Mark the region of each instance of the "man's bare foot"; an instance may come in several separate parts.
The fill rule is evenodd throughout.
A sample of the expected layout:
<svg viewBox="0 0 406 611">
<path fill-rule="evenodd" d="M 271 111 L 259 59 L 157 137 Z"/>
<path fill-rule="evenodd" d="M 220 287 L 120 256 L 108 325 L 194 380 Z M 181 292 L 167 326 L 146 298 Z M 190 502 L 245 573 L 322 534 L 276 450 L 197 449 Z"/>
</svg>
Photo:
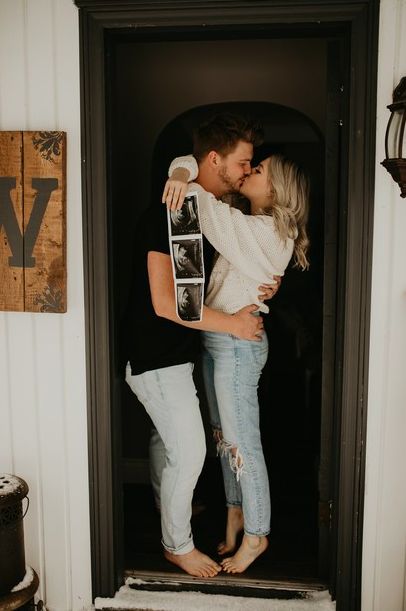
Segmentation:
<svg viewBox="0 0 406 611">
<path fill-rule="evenodd" d="M 269 544 L 267 537 L 263 537 L 244 535 L 241 545 L 236 553 L 231 557 L 225 558 L 221 563 L 224 570 L 228 573 L 240 573 L 246 570 L 249 565 L 260 555 L 266 550 Z"/>
<path fill-rule="evenodd" d="M 204 554 L 195 548 L 189 553 L 177 555 L 164 550 L 164 555 L 168 561 L 176 565 L 190 575 L 198 577 L 212 577 L 218 574 L 221 570 L 221 566 L 220 566 L 208 556 Z"/>
<path fill-rule="evenodd" d="M 217 550 L 218 554 L 222 555 L 233 552 L 236 547 L 237 536 L 244 529 L 244 519 L 242 509 L 238 505 L 233 507 L 228 507 L 226 534 L 225 540 L 218 545 Z"/>
</svg>

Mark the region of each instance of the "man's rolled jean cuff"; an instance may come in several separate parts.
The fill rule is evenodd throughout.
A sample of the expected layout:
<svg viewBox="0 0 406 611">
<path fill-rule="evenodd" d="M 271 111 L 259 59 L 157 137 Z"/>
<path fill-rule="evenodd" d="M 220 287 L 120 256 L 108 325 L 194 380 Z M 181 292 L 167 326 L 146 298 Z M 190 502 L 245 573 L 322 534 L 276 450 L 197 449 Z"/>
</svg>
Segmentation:
<svg viewBox="0 0 406 611">
<path fill-rule="evenodd" d="M 172 548 L 166 545 L 165 544 L 163 540 L 161 540 L 161 542 L 165 550 L 173 554 L 174 555 L 183 555 L 189 553 L 195 549 L 193 539 L 190 540 L 178 548 Z"/>
</svg>

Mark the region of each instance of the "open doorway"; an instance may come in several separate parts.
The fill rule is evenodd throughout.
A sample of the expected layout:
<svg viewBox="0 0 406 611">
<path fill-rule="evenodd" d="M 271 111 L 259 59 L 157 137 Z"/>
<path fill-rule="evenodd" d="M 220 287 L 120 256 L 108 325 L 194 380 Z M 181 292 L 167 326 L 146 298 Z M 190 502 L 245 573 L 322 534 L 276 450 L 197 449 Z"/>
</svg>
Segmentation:
<svg viewBox="0 0 406 611">
<path fill-rule="evenodd" d="M 247 3 L 231 0 L 214 5 L 212 0 L 172 0 L 164 3 L 133 0 L 74 0 L 79 9 L 80 29 L 84 266 L 85 299 L 92 580 L 94 596 L 111 596 L 122 583 L 125 572 L 123 512 L 123 466 L 121 406 L 122 387 L 118 369 L 116 330 L 118 261 L 112 248 L 114 241 L 112 216 L 118 192 L 112 190 L 117 161 L 111 154 L 114 148 L 112 129 L 116 110 L 114 95 L 114 39 L 129 42 L 192 40 L 302 39 L 324 41 L 327 45 L 324 203 L 323 344 L 322 362 L 320 455 L 330 455 L 330 459 L 319 463 L 332 466 L 333 482 L 328 469 L 318 469 L 319 491 L 327 491 L 327 496 L 320 498 L 318 528 L 320 545 L 319 567 L 329 566 L 329 588 L 337 602 L 337 611 L 359 611 L 361 595 L 363 512 L 368 373 L 370 289 L 373 225 L 379 1 L 369 0 L 331 2 L 327 0 L 264 0 Z M 311 80 L 307 71 L 297 85 L 285 71 L 285 82 L 290 83 L 293 101 L 305 99 Z M 136 184 L 131 181 L 130 188 L 121 191 L 124 197 L 136 202 Z M 129 226 L 134 221 L 135 207 L 127 209 Z M 264 586 L 265 595 L 272 598 L 274 591 L 268 582 Z M 284 106 L 296 108 L 291 102 L 272 100 Z M 328 550 L 327 563 L 322 557 L 320 549 Z M 332 496 L 328 497 L 328 482 L 333 485 Z M 212 100 L 202 99 L 197 104 L 210 104 Z M 178 109 L 172 116 L 177 116 L 188 109 Z M 129 160 L 127 165 L 132 173 L 135 165 Z M 328 413 L 334 422 L 322 421 Z M 327 538 L 332 547 L 322 543 Z M 164 122 L 155 135 L 164 128 Z"/>
<path fill-rule="evenodd" d="M 265 320 L 271 346 L 269 360 L 261 378 L 260 395 L 263 445 L 270 477 L 273 516 L 270 551 L 244 573 L 244 581 L 300 583 L 316 586 L 329 583 L 331 570 L 332 503 L 335 485 L 332 455 L 335 410 L 334 363 L 337 312 L 335 300 L 338 273 L 337 252 L 340 237 L 337 187 L 340 157 L 338 106 L 334 101 L 340 87 L 340 44 L 328 38 L 275 37 L 257 30 L 196 33 L 186 30 L 139 35 L 114 35 L 109 42 L 108 116 L 110 187 L 110 244 L 112 317 L 118 321 L 126 305 L 131 268 L 132 238 L 137 218 L 149 204 L 160 205 L 160 194 L 171 158 L 190 152 L 192 127 L 214 112 L 225 109 L 258 117 L 265 127 L 265 143 L 256 153 L 257 160 L 272 152 L 282 152 L 300 164 L 310 175 L 312 187 L 309 232 L 312 245 L 310 272 L 302 273 L 289 268 L 277 297 L 270 303 L 271 313 Z M 125 574 L 169 574 L 175 570 L 161 556 L 160 527 L 149 482 L 148 453 L 150 422 L 142 407 L 120 377 L 119 340 L 115 333 L 111 365 L 116 377 L 113 411 L 120 413 L 116 443 L 117 468 L 115 489 L 122 500 L 123 517 L 121 533 Z M 207 426 L 208 457 L 196 490 L 197 513 L 192 524 L 198 547 L 212 555 L 224 532 L 225 516 L 221 473 Z M 196 381 L 206 424 L 204 390 L 197 366 Z"/>
</svg>

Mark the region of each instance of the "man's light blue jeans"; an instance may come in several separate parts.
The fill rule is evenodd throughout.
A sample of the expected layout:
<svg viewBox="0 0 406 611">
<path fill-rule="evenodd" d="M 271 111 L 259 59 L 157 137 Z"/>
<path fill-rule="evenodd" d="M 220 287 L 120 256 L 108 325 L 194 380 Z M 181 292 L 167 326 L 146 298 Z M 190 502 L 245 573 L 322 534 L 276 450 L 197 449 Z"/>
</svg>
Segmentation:
<svg viewBox="0 0 406 611">
<path fill-rule="evenodd" d="M 221 459 L 227 506 L 242 506 L 244 517 L 244 531 L 246 535 L 266 536 L 270 530 L 270 496 L 268 475 L 262 448 L 260 431 L 258 393 L 258 382 L 268 354 L 268 341 L 264 332 L 260 343 L 236 338 L 230 334 L 203 332 L 203 371 L 212 427 Z"/>
<path fill-rule="evenodd" d="M 193 363 L 185 364 L 149 371 L 133 377 L 129 363 L 126 369 L 126 381 L 144 406 L 165 446 L 165 465 L 162 471 L 159 497 L 161 513 L 162 541 L 164 548 L 173 554 L 184 554 L 192 551 L 194 547 L 190 523 L 193 492 L 204 463 L 206 451 L 205 435 L 193 378 Z"/>
</svg>

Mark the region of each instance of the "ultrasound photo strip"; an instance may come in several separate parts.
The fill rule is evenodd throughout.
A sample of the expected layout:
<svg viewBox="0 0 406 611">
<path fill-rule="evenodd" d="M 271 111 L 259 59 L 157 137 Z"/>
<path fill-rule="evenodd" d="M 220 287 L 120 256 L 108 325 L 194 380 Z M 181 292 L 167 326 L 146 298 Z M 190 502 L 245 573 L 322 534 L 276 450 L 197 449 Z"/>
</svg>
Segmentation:
<svg viewBox="0 0 406 611">
<path fill-rule="evenodd" d="M 175 287 L 176 311 L 179 318 L 186 321 L 201 321 L 202 317 L 204 294 L 204 275 L 203 242 L 200 225 L 199 214 L 198 196 L 197 192 L 190 192 L 186 197 L 182 208 L 178 211 L 167 211 L 170 249 Z"/>
<path fill-rule="evenodd" d="M 204 283 L 176 283 L 176 304 L 178 317 L 185 321 L 194 322 L 201 321 L 202 316 L 203 298 L 203 291 Z"/>
<path fill-rule="evenodd" d="M 203 278 L 202 238 L 198 237 L 199 238 L 187 239 L 172 239 L 172 253 L 175 271 L 175 279 L 186 279 L 191 278 L 195 280 Z"/>
<path fill-rule="evenodd" d="M 191 235 L 196 235 L 201 234 L 200 222 L 199 221 L 198 198 L 197 193 L 193 192 L 188 194 L 185 198 L 184 202 L 180 210 L 172 211 L 169 212 L 170 222 L 170 236 Z"/>
</svg>

